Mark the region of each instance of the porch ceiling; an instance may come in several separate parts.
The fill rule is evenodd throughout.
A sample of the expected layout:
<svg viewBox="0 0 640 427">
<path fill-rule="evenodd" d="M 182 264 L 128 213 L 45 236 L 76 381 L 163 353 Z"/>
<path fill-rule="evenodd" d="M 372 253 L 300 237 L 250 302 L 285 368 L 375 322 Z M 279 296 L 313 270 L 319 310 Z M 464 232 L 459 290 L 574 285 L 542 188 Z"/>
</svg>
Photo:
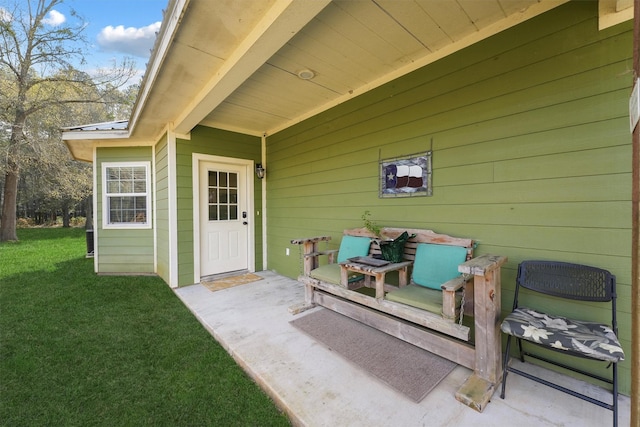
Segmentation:
<svg viewBox="0 0 640 427">
<path fill-rule="evenodd" d="M 289 126 L 505 29 L 562 4 L 567 0 L 407 0 L 400 2 L 392 0 L 327 0 L 303 1 L 273 0 L 257 2 L 253 0 L 232 0 L 224 1 L 190 0 L 160 73 L 137 124 L 143 134 L 158 134 L 167 122 L 172 122 L 177 134 L 185 134 L 198 124 L 255 135 L 272 134 Z M 315 76 L 309 80 L 301 79 L 298 74 L 309 69 Z"/>
<path fill-rule="evenodd" d="M 74 129 L 63 134 L 63 138 L 76 158 L 90 160 L 91 145 L 154 144 L 167 129 L 186 136 L 198 124 L 254 135 L 272 134 L 470 45 L 563 4 L 566 0 L 309 0 L 170 0 L 126 135 L 104 133 L 92 135 L 90 131 Z M 299 72 L 312 71 L 313 79 L 300 79 Z M 614 14 L 619 0 L 599 0 L 613 3 L 610 7 Z"/>
</svg>

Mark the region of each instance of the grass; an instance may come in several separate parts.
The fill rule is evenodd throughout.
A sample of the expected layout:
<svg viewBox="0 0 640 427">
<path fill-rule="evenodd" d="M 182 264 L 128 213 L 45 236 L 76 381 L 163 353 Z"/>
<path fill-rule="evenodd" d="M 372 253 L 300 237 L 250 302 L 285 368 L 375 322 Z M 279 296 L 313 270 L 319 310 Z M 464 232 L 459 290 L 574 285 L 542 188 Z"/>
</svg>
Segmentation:
<svg viewBox="0 0 640 427">
<path fill-rule="evenodd" d="M 0 425 L 7 426 L 278 426 L 290 425 L 286 417 L 197 321 L 163 281 L 156 277 L 134 277 L 98 276 L 93 273 L 93 259 L 85 259 L 85 233 L 83 229 L 18 229 L 19 243 L 0 243 Z"/>
</svg>

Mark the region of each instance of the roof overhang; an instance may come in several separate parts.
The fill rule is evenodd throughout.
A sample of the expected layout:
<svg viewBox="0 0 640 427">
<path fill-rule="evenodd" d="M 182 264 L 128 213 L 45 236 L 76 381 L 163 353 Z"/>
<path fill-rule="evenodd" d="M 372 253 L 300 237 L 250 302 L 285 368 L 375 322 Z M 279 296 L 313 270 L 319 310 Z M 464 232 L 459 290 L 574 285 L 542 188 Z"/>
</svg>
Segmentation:
<svg viewBox="0 0 640 427">
<path fill-rule="evenodd" d="M 62 128 L 63 134 L 63 140 L 75 159 L 87 161 L 92 161 L 93 155 L 93 146 L 100 141 L 118 145 L 117 141 L 124 141 L 128 140 L 130 133 L 128 129 L 128 121 L 122 120 L 120 121 L 107 122 L 75 126 Z"/>
<path fill-rule="evenodd" d="M 389 0 L 319 0 L 309 1 L 287 0 L 170 0 L 127 130 L 90 130 L 80 127 L 66 130 L 62 136 L 75 158 L 90 161 L 93 145 L 153 145 L 167 131 L 186 136 L 198 124 L 257 136 L 273 134 L 426 65 L 561 5 L 568 0 L 463 0 L 451 1 L 407 0 L 400 2 Z M 632 18 L 632 0 L 600 0 L 599 11 L 601 29 Z"/>
</svg>

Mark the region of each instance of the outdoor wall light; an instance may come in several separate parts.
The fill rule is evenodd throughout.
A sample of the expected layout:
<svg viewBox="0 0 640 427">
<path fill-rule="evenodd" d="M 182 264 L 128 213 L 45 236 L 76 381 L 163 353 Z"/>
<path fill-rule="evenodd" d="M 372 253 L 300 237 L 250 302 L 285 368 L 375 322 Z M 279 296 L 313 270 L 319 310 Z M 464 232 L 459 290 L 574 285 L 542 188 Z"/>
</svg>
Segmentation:
<svg viewBox="0 0 640 427">
<path fill-rule="evenodd" d="M 255 167 L 255 172 L 258 179 L 263 179 L 265 175 L 265 170 L 261 163 L 257 163 Z"/>
</svg>

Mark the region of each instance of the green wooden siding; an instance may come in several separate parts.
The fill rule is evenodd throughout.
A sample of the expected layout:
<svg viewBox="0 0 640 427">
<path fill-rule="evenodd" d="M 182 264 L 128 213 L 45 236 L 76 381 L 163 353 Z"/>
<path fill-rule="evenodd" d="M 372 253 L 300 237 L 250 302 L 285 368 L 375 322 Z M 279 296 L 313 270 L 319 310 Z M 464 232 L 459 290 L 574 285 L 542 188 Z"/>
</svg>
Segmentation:
<svg viewBox="0 0 640 427">
<path fill-rule="evenodd" d="M 192 173 L 192 154 L 197 153 L 242 159 L 249 159 L 260 163 L 261 155 L 261 138 L 250 136 L 199 126 L 191 132 L 191 140 L 177 139 L 177 190 L 178 244 L 178 285 L 184 285 L 193 283 L 194 260 L 193 241 L 193 196 Z M 254 225 L 255 237 L 255 248 L 256 270 L 262 270 L 262 222 L 257 217 Z M 254 178 L 254 209 L 262 211 L 262 188 L 259 180 Z"/>
<path fill-rule="evenodd" d="M 168 184 L 169 180 L 167 136 L 165 133 L 155 148 L 156 176 L 155 180 L 156 200 L 156 210 L 157 258 L 157 274 L 161 277 L 168 283 L 170 282 L 170 247 L 169 230 L 170 226 L 169 221 L 169 191 Z"/>
<path fill-rule="evenodd" d="M 102 211 L 103 198 L 102 179 L 102 162 L 111 162 L 152 161 L 152 152 L 150 147 L 145 147 L 123 148 L 97 148 L 97 156 L 96 171 L 98 175 L 97 184 L 97 210 L 95 214 L 97 222 L 98 273 L 154 273 L 154 244 L 153 229 L 106 229 L 102 227 L 103 222 Z"/>
<path fill-rule="evenodd" d="M 610 269 L 618 278 L 620 337 L 630 359 L 631 207 L 631 139 L 628 122 L 628 102 L 632 79 L 632 23 L 626 23 L 598 32 L 596 2 L 571 2 L 267 138 L 268 179 L 267 185 L 269 269 L 293 278 L 302 270 L 297 248 L 289 244 L 292 238 L 331 234 L 329 247 L 337 248 L 343 228 L 362 226 L 361 215 L 368 209 L 375 221 L 384 226 L 425 228 L 453 235 L 478 239 L 477 254 L 494 253 L 510 257 L 502 276 L 504 311 L 512 305 L 516 266 L 523 259 L 548 259 L 583 263 Z M 379 160 L 430 150 L 433 139 L 433 197 L 378 198 Z M 562 305 L 546 297 L 548 309 L 582 317 L 586 311 L 607 322 L 607 312 L 593 304 Z M 630 362 L 621 363 L 621 389 L 629 393 Z M 291 248 L 291 256 L 285 256 L 286 247 Z"/>
</svg>

